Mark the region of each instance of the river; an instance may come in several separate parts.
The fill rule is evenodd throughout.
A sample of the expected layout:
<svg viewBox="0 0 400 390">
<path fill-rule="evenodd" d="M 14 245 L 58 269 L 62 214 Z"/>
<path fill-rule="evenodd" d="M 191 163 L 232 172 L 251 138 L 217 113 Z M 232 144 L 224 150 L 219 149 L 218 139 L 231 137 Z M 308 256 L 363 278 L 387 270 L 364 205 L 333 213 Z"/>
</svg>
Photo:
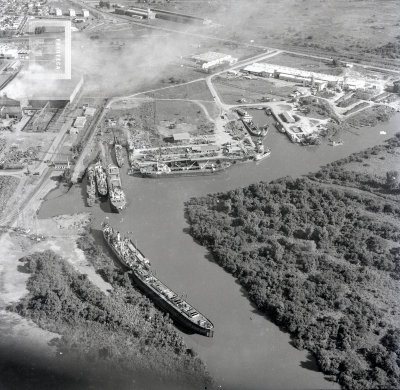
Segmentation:
<svg viewBox="0 0 400 390">
<path fill-rule="evenodd" d="M 215 327 L 214 338 L 183 334 L 186 344 L 195 350 L 206 363 L 219 388 L 232 390 L 340 388 L 337 384 L 327 381 L 317 368 L 313 359 L 307 351 L 299 351 L 290 344 L 290 336 L 282 331 L 252 305 L 245 292 L 233 277 L 215 263 L 207 250 L 192 239 L 188 232 L 188 224 L 184 215 L 184 202 L 192 197 L 228 190 L 260 181 L 269 181 L 286 176 L 299 177 L 352 153 L 381 143 L 399 130 L 400 117 L 398 113 L 390 122 L 371 128 L 363 128 L 341 134 L 344 145 L 333 147 L 325 144 L 311 147 L 302 147 L 292 143 L 271 125 L 264 143 L 272 152 L 270 156 L 258 163 L 243 164 L 231 167 L 226 173 L 214 176 L 191 178 L 147 179 L 126 176 L 126 166 L 121 170 L 124 187 L 129 203 L 128 208 L 120 215 L 111 213 L 107 202 L 98 204 L 91 208 L 85 206 L 85 179 L 83 185 L 76 185 L 62 197 L 57 189 L 50 193 L 39 212 L 39 218 L 46 218 L 59 214 L 91 211 L 95 218 L 93 222 L 93 234 L 99 244 L 103 244 L 100 223 L 107 216 L 112 225 L 124 233 L 130 231 L 139 248 L 150 260 L 157 273 L 157 277 L 178 294 L 186 294 L 189 302 L 213 322 Z M 254 110 L 252 114 L 256 122 L 262 125 L 267 121 L 272 124 L 272 119 L 262 111 Z"/>
</svg>

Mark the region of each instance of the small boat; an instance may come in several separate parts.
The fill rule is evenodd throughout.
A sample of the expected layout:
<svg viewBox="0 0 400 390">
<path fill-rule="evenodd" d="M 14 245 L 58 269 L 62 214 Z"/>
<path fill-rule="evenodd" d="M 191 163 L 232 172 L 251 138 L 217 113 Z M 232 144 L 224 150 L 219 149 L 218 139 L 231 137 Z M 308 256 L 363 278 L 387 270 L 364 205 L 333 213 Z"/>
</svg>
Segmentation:
<svg viewBox="0 0 400 390">
<path fill-rule="evenodd" d="M 260 161 L 267 157 L 271 154 L 271 150 L 269 149 L 268 149 L 262 153 L 258 153 L 254 155 L 254 161 Z"/>
<path fill-rule="evenodd" d="M 345 143 L 341 140 L 337 141 L 332 141 L 332 145 L 333 147 L 341 145 L 342 145 Z"/>
</svg>

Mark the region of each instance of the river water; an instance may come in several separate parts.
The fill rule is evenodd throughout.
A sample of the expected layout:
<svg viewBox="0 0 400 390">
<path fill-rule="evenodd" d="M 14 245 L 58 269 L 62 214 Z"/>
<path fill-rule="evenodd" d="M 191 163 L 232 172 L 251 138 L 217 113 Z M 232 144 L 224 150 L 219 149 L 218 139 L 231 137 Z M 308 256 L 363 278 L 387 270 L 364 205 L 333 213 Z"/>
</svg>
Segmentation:
<svg viewBox="0 0 400 390">
<path fill-rule="evenodd" d="M 150 260 L 158 278 L 179 294 L 186 294 L 188 302 L 210 319 L 215 327 L 214 339 L 182 333 L 188 346 L 194 348 L 204 361 L 217 384 L 217 388 L 235 390 L 340 388 L 335 384 L 327 381 L 317 368 L 313 359 L 307 351 L 299 351 L 290 344 L 290 336 L 282 331 L 251 305 L 244 291 L 234 278 L 215 263 L 207 250 L 192 239 L 188 232 L 188 225 L 184 213 L 184 202 L 192 197 L 228 190 L 260 181 L 269 181 L 285 176 L 300 177 L 312 171 L 317 171 L 321 166 L 347 156 L 352 153 L 381 143 L 399 130 L 400 117 L 397 113 L 391 121 L 373 128 L 363 128 L 341 134 L 344 145 L 334 147 L 324 144 L 312 147 L 302 147 L 291 142 L 271 125 L 264 143 L 272 152 L 268 158 L 258 163 L 243 164 L 231 167 L 226 173 L 217 176 L 158 179 L 146 179 L 126 176 L 127 166 L 121 170 L 124 187 L 129 203 L 128 208 L 120 215 L 111 213 L 107 201 L 90 208 L 86 207 L 85 179 L 82 185 L 76 185 L 66 194 L 61 197 L 58 189 L 50 193 L 39 212 L 39 218 L 46 218 L 59 214 L 91 211 L 95 217 L 92 232 L 99 244 L 103 245 L 100 223 L 107 216 L 112 225 L 125 234 L 129 231 L 140 249 Z M 272 118 L 266 116 L 265 111 L 253 110 L 252 114 L 256 123 L 262 125 L 267 121 L 272 124 Z"/>
</svg>

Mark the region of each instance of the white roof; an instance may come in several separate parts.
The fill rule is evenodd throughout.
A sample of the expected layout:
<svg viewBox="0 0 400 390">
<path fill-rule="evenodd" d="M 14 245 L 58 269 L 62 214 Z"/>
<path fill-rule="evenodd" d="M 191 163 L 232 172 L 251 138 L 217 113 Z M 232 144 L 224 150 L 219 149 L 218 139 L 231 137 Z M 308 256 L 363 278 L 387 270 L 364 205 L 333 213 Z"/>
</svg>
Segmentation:
<svg viewBox="0 0 400 390">
<path fill-rule="evenodd" d="M 313 76 L 315 80 L 330 81 L 344 81 L 344 77 L 340 76 L 329 75 L 321 73 L 311 72 L 289 67 L 271 64 L 263 63 L 254 63 L 244 68 L 245 71 L 256 72 L 268 72 L 272 73 L 275 71 L 282 73 L 304 77 L 310 78 Z M 352 79 L 348 78 L 346 83 L 353 85 L 361 86 L 365 85 L 365 81 L 358 79 Z"/>
<path fill-rule="evenodd" d="M 213 52 L 210 51 L 205 53 L 200 54 L 196 54 L 192 56 L 193 59 L 203 61 L 207 61 L 205 62 L 221 59 L 230 58 L 231 56 L 227 54 L 215 52 Z"/>
</svg>

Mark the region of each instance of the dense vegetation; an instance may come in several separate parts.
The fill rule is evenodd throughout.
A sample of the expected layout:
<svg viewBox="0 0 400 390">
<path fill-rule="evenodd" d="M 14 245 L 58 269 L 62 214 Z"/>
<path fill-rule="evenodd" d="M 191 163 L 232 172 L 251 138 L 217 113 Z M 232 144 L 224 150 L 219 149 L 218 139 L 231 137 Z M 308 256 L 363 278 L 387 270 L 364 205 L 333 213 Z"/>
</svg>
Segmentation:
<svg viewBox="0 0 400 390">
<path fill-rule="evenodd" d="M 389 140 L 384 144 L 355 153 L 347 157 L 329 164 L 316 173 L 309 174 L 309 178 L 322 182 L 358 188 L 365 191 L 369 191 L 388 199 L 399 200 L 400 190 L 400 172 L 391 170 L 380 174 L 375 173 L 372 169 L 365 169 L 365 172 L 355 171 L 348 167 L 349 163 L 365 164 L 367 167 L 375 159 L 386 160 L 385 154 L 396 155 L 397 151 L 400 146 L 400 133 L 397 133 L 395 137 Z M 391 203 L 381 204 L 385 208 L 392 208 Z"/>
<path fill-rule="evenodd" d="M 192 199 L 186 204 L 191 235 L 211 250 L 217 263 L 235 276 L 248 293 L 250 299 L 275 322 L 291 333 L 295 346 L 313 352 L 322 371 L 347 389 L 398 388 L 400 373 L 399 283 L 400 277 L 400 230 L 397 222 L 400 215 L 400 206 L 364 192 L 347 189 L 343 190 L 312 182 L 304 178 L 296 180 L 288 177 L 267 184 L 262 182 L 227 192 Z"/>
<path fill-rule="evenodd" d="M 192 350 L 186 348 L 182 339 L 174 329 L 168 316 L 156 310 L 151 302 L 134 288 L 128 275 L 112 265 L 112 261 L 105 256 L 99 246 L 95 246 L 90 236 L 85 236 L 80 239 L 80 246 L 85 248 L 92 261 L 105 265 L 103 274 L 114 287 L 108 296 L 88 280 L 87 276 L 79 273 L 68 263 L 51 251 L 33 254 L 20 260 L 24 265 L 24 269 L 31 274 L 27 286 L 29 294 L 19 302 L 9 307 L 9 309 L 31 319 L 43 328 L 62 335 L 55 343 L 59 352 L 92 363 L 106 364 L 108 368 L 120 369 L 120 373 L 138 372 L 196 386 L 203 388 L 211 383 L 203 363 Z"/>
</svg>

